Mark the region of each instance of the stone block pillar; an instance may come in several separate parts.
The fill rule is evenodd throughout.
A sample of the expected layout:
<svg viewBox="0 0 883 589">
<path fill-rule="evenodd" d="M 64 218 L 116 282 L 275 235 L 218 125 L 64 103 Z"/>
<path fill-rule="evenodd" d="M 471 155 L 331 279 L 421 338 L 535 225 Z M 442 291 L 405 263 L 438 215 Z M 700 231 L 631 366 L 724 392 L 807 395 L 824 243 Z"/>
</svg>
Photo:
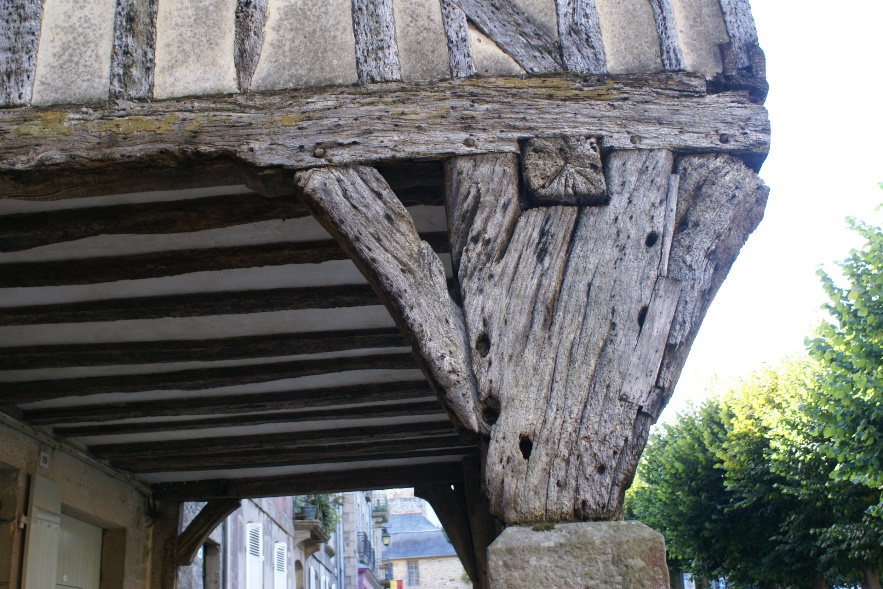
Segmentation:
<svg viewBox="0 0 883 589">
<path fill-rule="evenodd" d="M 513 526 L 506 528 L 488 549 L 490 589 L 534 589 L 538 587 L 553 587 L 557 589 L 670 589 L 663 536 L 637 521 L 610 521 L 556 524 L 546 523 L 530 526 Z"/>
</svg>

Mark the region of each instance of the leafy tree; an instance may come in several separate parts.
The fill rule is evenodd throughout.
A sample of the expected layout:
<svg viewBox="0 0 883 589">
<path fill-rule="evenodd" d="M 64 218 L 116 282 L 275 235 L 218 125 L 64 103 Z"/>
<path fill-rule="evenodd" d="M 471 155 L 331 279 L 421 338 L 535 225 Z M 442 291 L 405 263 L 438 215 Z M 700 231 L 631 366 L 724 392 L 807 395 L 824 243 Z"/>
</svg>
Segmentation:
<svg viewBox="0 0 883 589">
<path fill-rule="evenodd" d="M 832 320 L 822 324 L 813 338 L 808 340 L 809 353 L 820 362 L 820 370 L 813 407 L 813 417 L 820 422 L 826 442 L 820 446 L 820 450 L 837 461 L 832 477 L 883 491 L 883 229 L 849 219 L 850 225 L 868 241 L 862 249 L 854 251 L 840 266 L 845 284 L 841 286 L 825 271 L 819 272 L 830 301 L 826 307 Z"/>
<path fill-rule="evenodd" d="M 812 397 L 806 405 L 806 413 L 814 422 L 817 453 L 826 466 L 828 494 L 837 496 L 841 517 L 821 533 L 821 539 L 832 551 L 842 553 L 842 560 L 854 563 L 864 571 L 866 587 L 880 588 L 879 570 L 883 561 L 883 229 L 849 219 L 850 225 L 867 241 L 862 248 L 851 252 L 849 257 L 839 265 L 843 276 L 840 284 L 827 273 L 820 271 L 824 288 L 830 299 L 826 307 L 830 317 L 807 342 L 810 355 L 818 361 L 819 369 Z"/>
</svg>

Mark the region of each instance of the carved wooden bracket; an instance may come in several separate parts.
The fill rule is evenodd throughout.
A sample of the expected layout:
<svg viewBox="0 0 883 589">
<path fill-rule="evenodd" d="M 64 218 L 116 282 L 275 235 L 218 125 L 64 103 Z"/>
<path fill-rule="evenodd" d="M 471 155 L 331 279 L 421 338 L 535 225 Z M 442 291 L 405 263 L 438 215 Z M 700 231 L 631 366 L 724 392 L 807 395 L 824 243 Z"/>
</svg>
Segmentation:
<svg viewBox="0 0 883 589">
<path fill-rule="evenodd" d="M 521 210 L 517 183 L 518 161 L 511 154 L 455 158 L 446 165 L 447 201 L 453 260 L 458 277 L 482 418 L 491 430 L 486 461 L 486 481 L 491 513 L 508 524 L 544 521 L 603 520 L 621 518 L 623 493 L 629 485 L 651 426 L 671 392 L 706 308 L 748 234 L 757 226 L 767 190 L 745 164 L 728 156 L 684 156 L 677 165 L 671 151 L 634 149 L 613 151 L 605 162 L 609 207 L 547 206 Z M 534 155 L 549 158 L 550 141 L 543 140 L 544 149 Z M 531 151 L 528 146 L 523 164 L 529 176 Z"/>
<path fill-rule="evenodd" d="M 598 142 L 595 137 L 588 136 L 584 137 L 574 136 L 570 137 L 533 138 L 525 141 L 522 147 L 522 157 L 521 162 L 525 193 L 524 204 L 526 208 L 544 205 L 604 205 L 609 202 Z"/>
</svg>

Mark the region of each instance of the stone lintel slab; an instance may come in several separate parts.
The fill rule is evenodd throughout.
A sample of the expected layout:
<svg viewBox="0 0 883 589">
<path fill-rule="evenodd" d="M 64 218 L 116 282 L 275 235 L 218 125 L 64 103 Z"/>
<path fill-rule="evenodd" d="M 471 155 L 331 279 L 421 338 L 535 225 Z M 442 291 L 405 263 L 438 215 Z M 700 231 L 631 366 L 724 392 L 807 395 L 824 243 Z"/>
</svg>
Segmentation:
<svg viewBox="0 0 883 589">
<path fill-rule="evenodd" d="M 642 523 L 631 521 L 608 521 L 553 524 L 507 527 L 488 549 L 490 589 L 534 589 L 538 587 L 554 587 L 558 589 L 669 589 L 669 580 L 663 536 Z"/>
</svg>

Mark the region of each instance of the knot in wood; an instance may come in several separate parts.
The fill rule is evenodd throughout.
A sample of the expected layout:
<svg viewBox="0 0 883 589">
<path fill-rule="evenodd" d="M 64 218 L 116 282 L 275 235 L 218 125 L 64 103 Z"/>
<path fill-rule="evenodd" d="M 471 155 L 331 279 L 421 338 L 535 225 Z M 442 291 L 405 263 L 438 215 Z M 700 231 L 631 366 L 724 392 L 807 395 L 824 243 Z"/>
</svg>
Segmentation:
<svg viewBox="0 0 883 589">
<path fill-rule="evenodd" d="M 533 138 L 526 141 L 522 148 L 522 170 L 525 186 L 525 201 L 528 206 L 557 205 L 603 205 L 609 202 L 597 138 L 591 137 L 555 137 L 553 138 Z"/>
</svg>

